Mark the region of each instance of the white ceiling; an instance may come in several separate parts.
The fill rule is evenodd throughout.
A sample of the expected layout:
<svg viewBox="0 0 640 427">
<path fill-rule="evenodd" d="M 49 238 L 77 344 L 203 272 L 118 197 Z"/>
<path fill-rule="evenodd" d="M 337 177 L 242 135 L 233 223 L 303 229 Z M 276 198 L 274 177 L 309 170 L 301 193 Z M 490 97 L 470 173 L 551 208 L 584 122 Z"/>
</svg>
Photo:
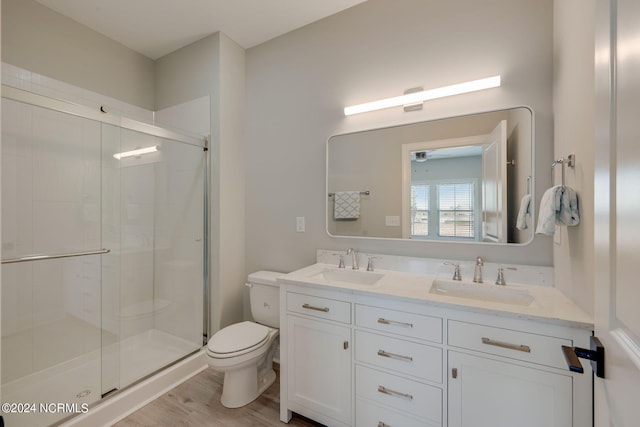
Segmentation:
<svg viewBox="0 0 640 427">
<path fill-rule="evenodd" d="M 35 0 L 40 3 L 152 59 L 156 59 L 215 32 L 221 31 L 246 49 L 367 0 Z"/>
</svg>

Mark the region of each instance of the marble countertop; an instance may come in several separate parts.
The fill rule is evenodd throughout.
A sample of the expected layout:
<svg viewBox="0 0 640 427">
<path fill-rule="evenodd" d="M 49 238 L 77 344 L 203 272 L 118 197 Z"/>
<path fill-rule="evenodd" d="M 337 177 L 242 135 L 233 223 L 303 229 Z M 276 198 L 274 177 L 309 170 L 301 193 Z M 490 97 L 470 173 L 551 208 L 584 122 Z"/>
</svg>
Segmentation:
<svg viewBox="0 0 640 427">
<path fill-rule="evenodd" d="M 279 277 L 278 281 L 285 284 L 301 285 L 322 288 L 330 288 L 344 292 L 365 294 L 389 297 L 419 302 L 439 307 L 470 311 L 520 319 L 538 321 L 583 329 L 593 329 L 594 322 L 592 317 L 555 288 L 542 286 L 514 284 L 508 283 L 506 287 L 488 284 L 475 284 L 460 282 L 460 286 L 475 287 L 482 293 L 499 294 L 505 290 L 509 293 L 530 295 L 534 299 L 529 305 L 521 305 L 470 297 L 450 296 L 431 292 L 434 279 L 449 283 L 451 278 L 424 274 L 377 269 L 372 273 L 357 269 L 354 275 L 354 282 L 371 280 L 376 282 L 371 284 L 352 283 L 350 279 L 351 269 L 337 269 L 335 265 L 321 263 L 317 263 Z M 339 277 L 344 272 L 346 279 L 335 278 L 327 279 L 324 272 L 336 273 Z"/>
</svg>

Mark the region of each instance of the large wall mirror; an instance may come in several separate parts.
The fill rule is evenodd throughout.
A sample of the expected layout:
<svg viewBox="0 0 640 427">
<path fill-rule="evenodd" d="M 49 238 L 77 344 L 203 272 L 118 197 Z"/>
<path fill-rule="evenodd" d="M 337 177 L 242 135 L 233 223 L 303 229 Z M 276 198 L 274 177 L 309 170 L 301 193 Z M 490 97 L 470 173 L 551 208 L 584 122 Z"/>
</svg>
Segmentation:
<svg viewBox="0 0 640 427">
<path fill-rule="evenodd" d="M 527 106 L 513 108 L 333 136 L 329 139 L 327 151 L 327 231 L 332 236 L 389 238 L 431 241 L 525 244 L 533 239 L 534 186 L 533 173 L 533 113 Z"/>
</svg>

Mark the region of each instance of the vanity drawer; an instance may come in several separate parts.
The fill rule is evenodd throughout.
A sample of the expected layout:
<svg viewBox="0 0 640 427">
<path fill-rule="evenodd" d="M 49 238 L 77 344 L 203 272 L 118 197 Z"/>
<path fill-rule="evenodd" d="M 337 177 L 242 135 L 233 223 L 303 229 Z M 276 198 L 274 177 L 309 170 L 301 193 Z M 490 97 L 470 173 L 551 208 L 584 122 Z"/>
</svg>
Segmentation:
<svg viewBox="0 0 640 427">
<path fill-rule="evenodd" d="M 371 427 L 425 427 L 425 421 L 412 418 L 407 415 L 385 408 L 366 400 L 360 398 L 356 398 L 356 426 Z M 428 423 L 426 426 L 434 427 L 442 425 L 439 423 Z"/>
<path fill-rule="evenodd" d="M 370 306 L 358 304 L 355 307 L 355 319 L 356 325 L 380 331 L 433 342 L 438 343 L 442 343 L 442 319 L 440 318 Z"/>
<path fill-rule="evenodd" d="M 534 363 L 563 369 L 567 366 L 561 349 L 561 345 L 572 346 L 572 340 L 553 337 L 475 324 L 448 320 L 448 346 L 458 347 Z"/>
<path fill-rule="evenodd" d="M 287 311 L 306 315 L 349 324 L 351 323 L 351 304 L 348 302 L 326 298 L 296 293 L 287 292 Z"/>
<path fill-rule="evenodd" d="M 434 425 L 440 425 L 442 417 L 442 404 L 443 394 L 442 389 L 399 377 L 362 366 L 356 365 L 356 398 L 363 398 L 398 410 L 429 421 Z M 382 408 L 378 408 L 381 417 L 387 412 Z M 367 425 L 357 419 L 357 425 Z"/>
<path fill-rule="evenodd" d="M 355 331 L 355 354 L 356 360 L 399 372 L 415 377 L 438 383 L 442 383 L 442 349 L 426 345 L 406 341 L 401 339 L 391 338 L 362 331 Z"/>
</svg>

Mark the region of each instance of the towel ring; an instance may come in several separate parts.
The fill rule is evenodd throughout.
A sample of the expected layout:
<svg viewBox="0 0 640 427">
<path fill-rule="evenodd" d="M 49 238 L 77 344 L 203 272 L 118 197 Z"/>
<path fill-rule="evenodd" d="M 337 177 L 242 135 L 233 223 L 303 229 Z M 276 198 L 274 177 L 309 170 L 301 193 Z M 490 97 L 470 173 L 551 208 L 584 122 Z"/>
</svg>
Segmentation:
<svg viewBox="0 0 640 427">
<path fill-rule="evenodd" d="M 567 159 L 561 158 L 554 161 L 553 162 L 551 166 L 552 170 L 552 183 L 553 181 L 553 173 L 555 166 L 559 164 L 562 165 L 561 184 L 564 189 L 565 185 L 565 170 L 564 165 L 566 164 L 567 166 L 572 168 L 575 167 L 575 154 L 570 154 Z"/>
</svg>

